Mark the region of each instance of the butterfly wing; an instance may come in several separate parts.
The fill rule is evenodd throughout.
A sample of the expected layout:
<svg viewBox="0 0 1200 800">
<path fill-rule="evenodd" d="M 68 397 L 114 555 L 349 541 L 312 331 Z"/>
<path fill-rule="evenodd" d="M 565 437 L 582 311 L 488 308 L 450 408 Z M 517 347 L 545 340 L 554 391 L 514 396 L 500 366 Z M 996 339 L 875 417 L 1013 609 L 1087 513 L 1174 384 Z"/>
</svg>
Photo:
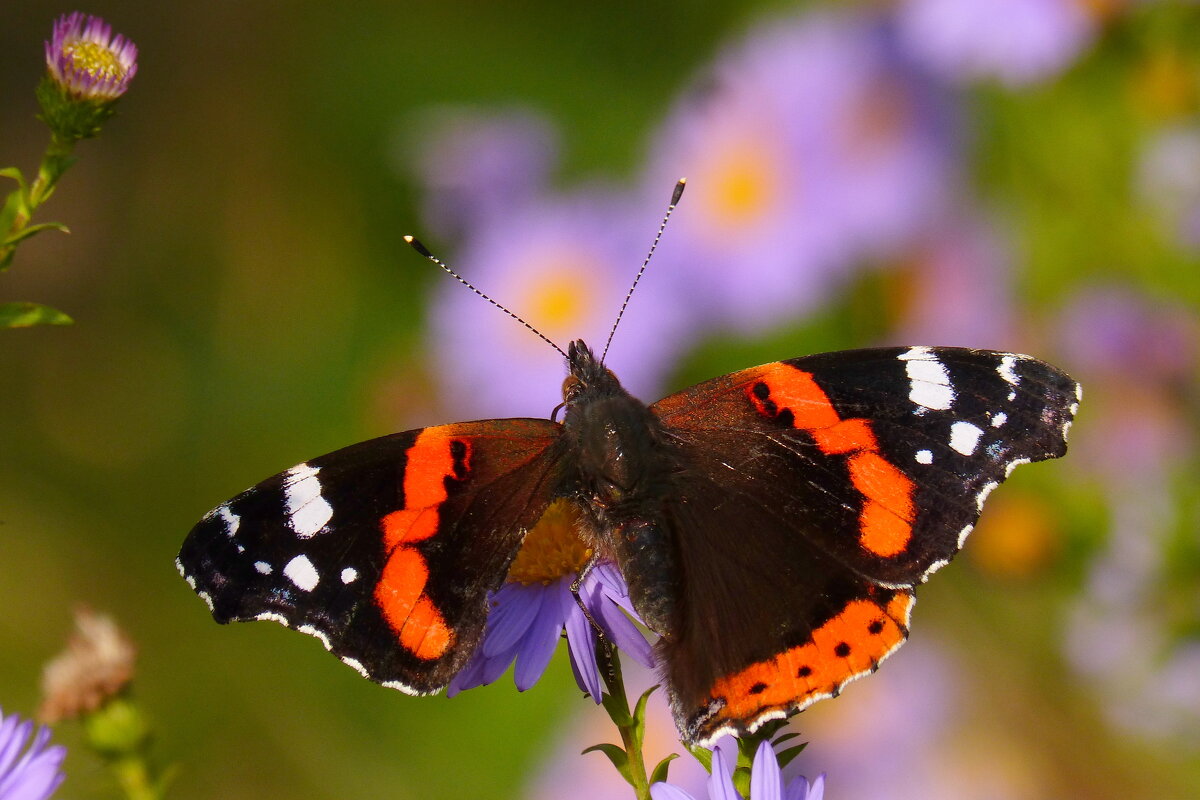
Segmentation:
<svg viewBox="0 0 1200 800">
<path fill-rule="evenodd" d="M 269 619 L 317 637 L 334 654 L 372 680 L 417 695 L 443 688 L 469 657 L 483 632 L 487 591 L 499 588 L 526 532 L 548 506 L 560 471 L 560 425 L 544 420 L 510 419 L 431 427 L 373 439 L 312 460 L 266 480 L 211 511 L 190 532 L 176 561 L 181 573 L 208 604 L 218 622 Z"/>
<path fill-rule="evenodd" d="M 1026 356 L 966 349 L 914 347 L 830 353 L 756 367 L 703 383 L 652 405 L 682 457 L 677 493 L 667 507 L 668 525 L 675 530 L 682 577 L 679 630 L 663 645 L 678 723 L 688 739 L 709 742 L 725 731 L 743 732 L 837 692 L 847 682 L 870 670 L 905 640 L 914 587 L 951 559 L 972 529 L 988 493 L 1019 464 L 1064 455 L 1067 432 L 1079 400 L 1078 384 L 1053 367 Z"/>
</svg>

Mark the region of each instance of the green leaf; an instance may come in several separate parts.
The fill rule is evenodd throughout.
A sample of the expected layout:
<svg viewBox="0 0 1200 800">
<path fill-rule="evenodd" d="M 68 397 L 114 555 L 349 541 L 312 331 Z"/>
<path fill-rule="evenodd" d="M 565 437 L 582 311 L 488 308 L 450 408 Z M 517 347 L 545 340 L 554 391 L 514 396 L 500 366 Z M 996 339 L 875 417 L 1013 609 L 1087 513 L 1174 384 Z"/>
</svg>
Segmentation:
<svg viewBox="0 0 1200 800">
<path fill-rule="evenodd" d="M 808 743 L 804 743 L 788 748 L 778 752 L 777 757 L 780 768 L 786 767 L 797 755 L 806 748 Z"/>
<path fill-rule="evenodd" d="M 659 686 L 655 685 L 646 690 L 640 697 L 633 712 L 633 732 L 636 745 L 640 750 L 642 746 L 644 739 L 646 716 L 646 707 L 648 699 Z"/>
<path fill-rule="evenodd" d="M 652 784 L 667 781 L 670 762 L 679 757 L 675 752 L 667 756 L 656 765 L 650 776 L 649 782 Z"/>
<path fill-rule="evenodd" d="M 606 693 L 602 698 L 602 704 L 612 720 L 618 727 L 627 728 L 633 724 L 633 720 L 629 712 L 625 698 Z"/>
<path fill-rule="evenodd" d="M 0 328 L 12 328 L 29 327 L 40 324 L 61 325 L 73 324 L 73 319 L 63 312 L 44 305 L 30 302 L 11 302 L 0 304 Z"/>
<path fill-rule="evenodd" d="M 27 184 L 21 171 L 16 167 L 0 168 L 0 177 L 5 177 L 13 179 L 18 185 L 22 192 L 27 191 Z"/>
<path fill-rule="evenodd" d="M 67 233 L 71 233 L 65 224 L 53 222 L 48 222 L 26 227 L 2 243 L 5 246 L 15 244 L 43 231 L 52 229 Z"/>
<path fill-rule="evenodd" d="M 627 753 L 620 747 L 614 744 L 603 743 L 591 746 L 582 751 L 581 755 L 591 752 L 601 752 L 607 756 L 617 770 L 630 785 L 637 786 L 630 772 L 629 759 Z"/>
<path fill-rule="evenodd" d="M 713 753 L 711 750 L 695 745 L 689 745 L 687 748 L 694 758 L 711 774 Z"/>
</svg>

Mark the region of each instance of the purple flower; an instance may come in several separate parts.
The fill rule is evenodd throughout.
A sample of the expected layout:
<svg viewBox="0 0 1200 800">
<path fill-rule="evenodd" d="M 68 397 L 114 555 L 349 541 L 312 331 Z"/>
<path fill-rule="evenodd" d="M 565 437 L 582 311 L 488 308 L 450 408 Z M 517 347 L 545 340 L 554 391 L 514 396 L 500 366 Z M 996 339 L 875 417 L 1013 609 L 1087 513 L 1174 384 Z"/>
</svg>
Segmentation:
<svg viewBox="0 0 1200 800">
<path fill-rule="evenodd" d="M 461 274 L 564 348 L 571 339 L 582 337 L 599 352 L 648 247 L 674 183 L 664 183 L 656 205 L 638 205 L 622 194 L 593 188 L 580 190 L 567 197 L 543 197 L 494 215 L 467 233 L 460 255 L 452 261 Z M 563 357 L 529 331 L 454 281 L 444 280 L 432 307 L 431 345 L 446 401 L 458 416 L 547 416 L 561 398 L 557 390 L 564 365 Z M 614 339 L 606 360 L 630 391 L 648 401 L 661 396 L 668 368 L 686 345 L 685 330 L 690 320 L 665 275 L 666 265 L 655 263 L 640 283 Z"/>
<path fill-rule="evenodd" d="M 1053 77 L 1070 65 L 1091 41 L 1095 32 L 1095 22 L 1080 0 L 902 0 L 896 12 L 899 37 L 913 57 L 944 78 L 955 82 L 981 79 L 994 79 L 1010 87 L 1026 85 Z"/>
<path fill-rule="evenodd" d="M 529 534 L 509 572 L 508 582 L 494 594 L 482 641 L 465 667 L 454 677 L 447 690 L 448 696 L 495 681 L 515 662 L 514 680 L 520 692 L 532 687 L 543 674 L 565 629 L 572 668 L 580 688 L 600 703 L 603 688 L 596 660 L 596 637 L 592 625 L 580 607 L 580 600 L 611 642 L 646 667 L 654 666 L 653 649 L 627 614 L 636 617 L 621 573 L 610 563 L 600 562 L 585 575 L 577 600 L 570 587 L 592 555 L 576 534 L 578 522 L 574 505 L 562 500 L 555 502 Z"/>
<path fill-rule="evenodd" d="M 749 800 L 822 800 L 825 774 L 821 774 L 810 784 L 804 776 L 798 776 L 785 785 L 778 762 L 769 742 L 763 740 L 756 753 L 751 771 Z M 709 800 L 743 800 L 741 795 L 735 790 L 724 750 L 729 749 L 737 750 L 728 741 L 713 748 L 712 771 L 707 790 Z M 651 788 L 652 800 L 696 800 L 687 791 L 668 783 L 656 783 Z"/>
<path fill-rule="evenodd" d="M 952 150 L 944 108 L 928 84 L 921 83 L 901 62 L 882 28 L 866 18 L 847 14 L 807 15 L 764 22 L 721 56 L 674 108 L 652 146 L 646 186 L 662 186 L 678 175 L 687 175 L 690 186 L 661 251 L 685 283 L 679 292 L 714 322 L 754 332 L 790 320 L 817 306 L 848 279 L 856 262 L 904 243 L 938 215 L 949 182 Z"/>
<path fill-rule="evenodd" d="M 45 800 L 54 792 L 65 777 L 59 769 L 67 751 L 61 746 L 47 746 L 50 735 L 49 729 L 40 726 L 34 734 L 33 721 L 24 721 L 17 715 L 11 714 L 6 717 L 0 711 L 0 797 L 4 800 Z"/>
<path fill-rule="evenodd" d="M 903 264 L 898 276 L 903 282 L 901 291 L 892 293 L 902 304 L 896 334 L 890 338 L 896 343 L 935 342 L 939 344 L 983 348 L 1013 347 L 1015 324 L 1010 282 L 1011 256 L 1000 236 L 980 219 L 958 217 L 934 231 L 916 251 L 915 256 Z"/>
<path fill-rule="evenodd" d="M 120 34 L 113 37 L 111 27 L 101 18 L 75 12 L 59 18 L 55 23 L 51 40 L 45 43 L 46 63 L 52 78 L 67 95 L 77 99 L 104 102 L 112 101 L 124 94 L 137 71 L 137 46 Z"/>
<path fill-rule="evenodd" d="M 530 110 L 515 108 L 489 111 L 463 107 L 441 107 L 425 112 L 413 127 L 419 132 L 417 142 L 401 149 L 406 169 L 414 168 L 426 192 L 422 205 L 426 224 L 435 235 L 448 236 L 469 232 L 510 209 L 530 202 L 545 188 L 551 170 L 556 166 L 558 149 L 557 132 L 546 118 Z"/>
</svg>

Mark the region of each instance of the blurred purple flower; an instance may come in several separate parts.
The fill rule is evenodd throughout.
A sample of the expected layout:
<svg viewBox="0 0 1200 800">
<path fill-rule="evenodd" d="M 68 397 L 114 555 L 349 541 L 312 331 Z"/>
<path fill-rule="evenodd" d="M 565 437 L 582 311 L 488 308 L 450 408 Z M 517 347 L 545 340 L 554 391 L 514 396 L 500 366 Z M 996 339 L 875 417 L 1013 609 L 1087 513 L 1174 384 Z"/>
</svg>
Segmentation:
<svg viewBox="0 0 1200 800">
<path fill-rule="evenodd" d="M 998 234 L 979 218 L 961 218 L 938 227 L 916 251 L 916 256 L 905 264 L 900 276 L 906 282 L 897 293 L 903 304 L 894 339 L 896 343 L 934 342 L 938 344 L 982 348 L 1012 347 L 1014 333 L 1014 311 L 1010 285 L 1011 257 Z"/>
<path fill-rule="evenodd" d="M 515 108 L 488 111 L 466 107 L 440 107 L 426 112 L 406 129 L 419 131 L 416 141 L 402 147 L 400 156 L 407 169 L 414 169 L 425 190 L 423 205 L 424 222 L 435 235 L 448 237 L 471 231 L 512 208 L 529 202 L 545 188 L 551 171 L 557 164 L 558 147 L 557 132 L 546 118 L 530 110 Z"/>
<path fill-rule="evenodd" d="M 0 797 L 4 800 L 44 800 L 52 795 L 65 777 L 60 770 L 66 751 L 62 746 L 48 746 L 50 732 L 48 728 L 39 727 L 35 734 L 33 721 L 23 721 L 16 713 L 5 716 L 0 711 Z"/>
<path fill-rule="evenodd" d="M 111 27 L 101 18 L 75 12 L 59 18 L 55 23 L 50 41 L 45 42 L 46 63 L 52 79 L 70 96 L 79 99 L 106 102 L 114 100 L 124 94 L 137 71 L 137 46 L 122 35 L 113 36 Z"/>
<path fill-rule="evenodd" d="M 1109 505 L 1110 528 L 1103 547 L 1089 567 L 1084 589 L 1068 616 L 1065 648 L 1069 661 L 1105 701 L 1105 710 L 1113 724 L 1129 732 L 1154 738 L 1176 736 L 1200 743 L 1200 692 L 1184 689 L 1179 676 L 1187 673 L 1194 684 L 1200 641 L 1173 632 L 1178 625 L 1161 612 L 1171 607 L 1168 553 L 1180 524 L 1179 475 L 1194 456 L 1197 422 L 1187 409 L 1184 388 L 1196 384 L 1200 317 L 1184 306 L 1155 302 L 1130 290 L 1108 287 L 1083 291 L 1063 310 L 1060 334 L 1065 360 L 1089 390 L 1089 410 L 1074 438 L 1078 467 L 1100 483 Z M 1200 621 L 1194 618 L 1183 623 L 1185 629 Z"/>
<path fill-rule="evenodd" d="M 994 79 L 1010 87 L 1017 87 L 1052 78 L 1068 67 L 1091 42 L 1095 32 L 1095 21 L 1080 0 L 901 0 L 896 12 L 900 39 L 912 56 L 947 81 L 962 82 L 983 79 Z"/>
<path fill-rule="evenodd" d="M 686 277 L 680 295 L 700 308 L 709 321 L 755 332 L 798 316 L 820 304 L 847 279 L 855 262 L 905 242 L 938 214 L 953 162 L 946 105 L 902 63 L 883 29 L 866 18 L 847 14 L 807 15 L 764 22 L 718 58 L 696 88 L 678 101 L 652 146 L 645 186 L 659 187 L 684 174 L 690 186 L 662 255 L 678 266 L 666 271 Z"/>
<path fill-rule="evenodd" d="M 494 594 L 482 641 L 465 667 L 451 680 L 447 696 L 497 680 L 515 660 L 514 680 L 520 692 L 532 687 L 543 674 L 565 629 L 572 668 L 580 688 L 600 703 L 603 688 L 596 660 L 596 634 L 570 587 L 592 555 L 576 534 L 578 522 L 574 507 L 562 500 L 553 505 L 529 534 L 509 573 L 507 582 Z M 585 576 L 579 588 L 579 600 L 586 606 L 588 614 L 604 631 L 609 641 L 646 667 L 654 666 L 653 649 L 627 614 L 636 618 L 623 577 L 614 565 L 604 562 L 595 565 Z"/>
<path fill-rule="evenodd" d="M 1193 251 L 1200 249 L 1200 127 L 1189 125 L 1166 128 L 1149 137 L 1143 145 L 1136 168 L 1136 184 L 1143 203 L 1158 213 L 1169 233 L 1179 244 Z"/>
<path fill-rule="evenodd" d="M 785 785 L 778 762 L 769 742 L 763 740 L 756 753 L 751 770 L 750 793 L 749 800 L 822 800 L 825 774 L 821 774 L 810 784 L 804 776 L 798 776 Z M 708 800 L 743 800 L 734 787 L 725 751 L 731 749 L 736 753 L 736 747 L 727 741 L 718 744 L 713 748 L 712 772 L 707 788 Z M 650 787 L 653 800 L 696 800 L 688 791 L 669 783 L 657 783 Z"/>
<path fill-rule="evenodd" d="M 565 349 L 570 339 L 584 337 L 599 353 L 650 242 L 673 185 L 665 182 L 657 207 L 636 205 L 617 192 L 594 189 L 581 190 L 567 197 L 543 197 L 489 218 L 487 222 L 469 231 L 455 265 L 467 279 L 521 316 Z M 561 356 L 523 327 L 449 279 L 440 288 L 432 310 L 431 345 L 447 402 L 458 416 L 547 416 L 560 399 L 557 389 L 564 363 Z M 630 391 L 650 402 L 661 394 L 667 370 L 686 345 L 685 334 L 690 321 L 678 295 L 664 279 L 664 264 L 648 270 L 630 304 L 606 360 Z"/>
</svg>

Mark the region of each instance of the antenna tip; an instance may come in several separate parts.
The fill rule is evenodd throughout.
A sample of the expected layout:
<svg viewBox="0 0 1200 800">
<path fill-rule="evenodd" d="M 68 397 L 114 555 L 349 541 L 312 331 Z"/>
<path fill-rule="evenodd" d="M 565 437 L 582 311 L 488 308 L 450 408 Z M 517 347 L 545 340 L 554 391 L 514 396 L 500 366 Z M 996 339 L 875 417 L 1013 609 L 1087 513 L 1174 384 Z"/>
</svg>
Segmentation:
<svg viewBox="0 0 1200 800">
<path fill-rule="evenodd" d="M 404 235 L 404 241 L 414 248 L 418 253 L 427 258 L 432 259 L 433 257 L 431 253 L 421 242 L 411 235 Z"/>
<path fill-rule="evenodd" d="M 686 184 L 686 177 L 684 177 L 679 179 L 674 189 L 670 205 L 673 206 L 678 203 L 684 191 Z"/>
</svg>

